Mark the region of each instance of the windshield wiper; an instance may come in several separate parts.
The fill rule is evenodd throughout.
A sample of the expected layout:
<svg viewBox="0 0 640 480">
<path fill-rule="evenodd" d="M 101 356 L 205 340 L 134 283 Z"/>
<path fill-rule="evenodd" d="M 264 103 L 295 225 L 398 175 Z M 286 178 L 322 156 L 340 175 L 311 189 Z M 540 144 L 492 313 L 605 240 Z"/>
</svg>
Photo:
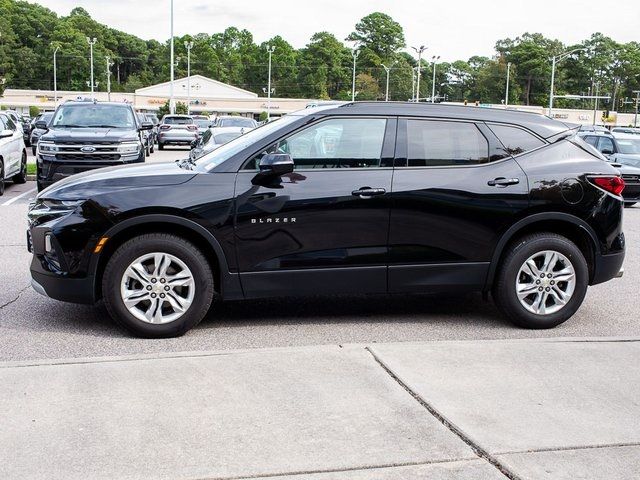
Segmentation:
<svg viewBox="0 0 640 480">
<path fill-rule="evenodd" d="M 52 126 L 54 127 L 67 128 L 88 128 L 90 127 L 86 125 L 68 124 L 56 124 Z"/>
<path fill-rule="evenodd" d="M 126 128 L 122 126 L 110 125 L 91 125 L 92 128 Z"/>
</svg>

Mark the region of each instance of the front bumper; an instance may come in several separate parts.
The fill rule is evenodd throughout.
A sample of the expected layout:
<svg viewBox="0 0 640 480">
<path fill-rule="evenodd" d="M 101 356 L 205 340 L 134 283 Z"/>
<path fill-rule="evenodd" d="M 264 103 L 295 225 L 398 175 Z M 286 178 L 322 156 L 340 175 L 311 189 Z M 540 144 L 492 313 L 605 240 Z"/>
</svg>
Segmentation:
<svg viewBox="0 0 640 480">
<path fill-rule="evenodd" d="M 106 167 L 117 166 L 140 162 L 140 153 L 134 155 L 122 156 L 120 159 L 112 161 L 76 161 L 44 159 L 41 155 L 38 156 L 37 167 L 37 179 L 44 187 L 75 174 Z"/>
<path fill-rule="evenodd" d="M 34 255 L 31 268 L 31 284 L 35 291 L 50 298 L 61 301 L 73 303 L 86 304 L 91 304 L 95 303 L 94 283 L 92 277 L 82 278 L 68 278 L 61 276 L 57 276 L 39 271 L 38 265 L 34 267 L 34 263 L 38 261 Z"/>
</svg>

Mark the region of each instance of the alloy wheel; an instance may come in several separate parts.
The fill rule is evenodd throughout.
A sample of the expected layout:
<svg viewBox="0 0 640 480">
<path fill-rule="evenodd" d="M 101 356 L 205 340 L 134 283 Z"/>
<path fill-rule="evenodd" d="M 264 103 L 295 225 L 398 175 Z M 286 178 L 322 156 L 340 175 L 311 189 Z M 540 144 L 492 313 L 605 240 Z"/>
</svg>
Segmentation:
<svg viewBox="0 0 640 480">
<path fill-rule="evenodd" d="M 183 316 L 192 304 L 195 294 L 195 287 L 194 276 L 185 263 L 175 256 L 164 252 L 154 252 L 142 256 L 134 260 L 126 269 L 122 278 L 120 292 L 122 301 L 130 313 L 139 320 L 153 324 L 164 324 L 172 322 Z"/>
<path fill-rule="evenodd" d="M 545 250 L 530 256 L 519 269 L 515 285 L 518 299 L 525 309 L 537 315 L 548 315 L 558 312 L 567 304 L 573 295 L 576 284 L 576 273 L 571 261 L 564 255 L 554 250 Z"/>
</svg>

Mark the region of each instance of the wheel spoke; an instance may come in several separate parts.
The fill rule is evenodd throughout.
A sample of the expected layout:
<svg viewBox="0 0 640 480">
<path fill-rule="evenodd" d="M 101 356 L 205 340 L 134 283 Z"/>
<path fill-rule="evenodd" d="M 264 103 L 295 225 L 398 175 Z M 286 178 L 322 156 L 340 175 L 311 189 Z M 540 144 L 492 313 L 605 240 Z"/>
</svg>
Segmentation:
<svg viewBox="0 0 640 480">
<path fill-rule="evenodd" d="M 519 284 L 518 287 L 517 292 L 519 299 L 523 299 L 529 296 L 533 293 L 534 293 L 538 290 L 538 286 L 536 284 L 532 283 L 527 283 L 529 284 Z"/>
<path fill-rule="evenodd" d="M 186 304 L 187 304 L 186 300 L 173 292 L 169 292 L 166 297 L 167 300 L 174 310 L 176 312 L 184 312 L 186 309 Z"/>
<path fill-rule="evenodd" d="M 537 313 L 542 315 L 546 314 L 546 303 L 548 295 L 548 293 L 546 292 L 539 292 L 533 305 Z"/>
<path fill-rule="evenodd" d="M 553 268 L 557 262 L 558 257 L 556 252 L 552 251 L 545 253 L 545 258 L 543 266 L 541 270 L 542 273 L 551 273 L 553 269 Z"/>
<path fill-rule="evenodd" d="M 171 276 L 167 278 L 167 284 L 173 288 L 180 287 L 191 286 L 193 281 L 192 277 L 181 272 L 181 273 L 175 276 Z"/>
<path fill-rule="evenodd" d="M 138 262 L 131 265 L 128 270 L 132 275 L 130 275 L 145 284 L 150 283 L 150 278 L 144 266 L 139 262 Z"/>
<path fill-rule="evenodd" d="M 168 267 L 170 262 L 165 254 L 160 253 L 156 253 L 154 256 L 154 270 L 153 275 L 159 277 L 164 276 Z"/>
<path fill-rule="evenodd" d="M 568 295 L 564 292 L 556 285 L 555 284 L 550 292 L 556 304 L 560 305 L 564 305 L 566 304 L 568 299 Z"/>
<path fill-rule="evenodd" d="M 150 299 L 148 291 L 144 290 L 127 290 L 127 294 L 124 296 L 123 300 L 127 308 L 131 308 L 135 306 L 144 300 Z"/>
<path fill-rule="evenodd" d="M 533 259 L 529 259 L 524 265 L 523 268 L 524 272 L 533 278 L 539 278 L 541 273 L 534 261 Z"/>
<path fill-rule="evenodd" d="M 554 272 L 554 277 L 553 277 L 556 282 L 565 282 L 571 280 L 575 277 L 575 275 L 572 268 L 566 267 L 561 270 L 556 272 Z"/>
<path fill-rule="evenodd" d="M 149 323 L 161 323 L 162 317 L 161 308 L 162 304 L 159 298 L 151 299 L 151 303 L 148 309 L 145 313 L 145 317 Z"/>
</svg>

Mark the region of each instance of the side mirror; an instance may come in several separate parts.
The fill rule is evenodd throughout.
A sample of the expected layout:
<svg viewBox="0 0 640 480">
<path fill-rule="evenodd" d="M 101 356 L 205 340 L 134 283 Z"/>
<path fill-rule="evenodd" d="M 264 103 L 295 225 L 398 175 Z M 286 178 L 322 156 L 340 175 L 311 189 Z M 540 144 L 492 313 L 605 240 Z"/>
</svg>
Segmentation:
<svg viewBox="0 0 640 480">
<path fill-rule="evenodd" d="M 153 123 L 151 122 L 146 121 L 141 123 L 140 130 L 149 130 L 153 129 Z"/>
<path fill-rule="evenodd" d="M 47 122 L 39 120 L 35 122 L 35 128 L 43 130 L 48 130 L 48 127 Z"/>
<path fill-rule="evenodd" d="M 614 152 L 612 150 L 606 149 L 604 149 L 600 152 L 604 155 L 613 155 Z"/>
<path fill-rule="evenodd" d="M 281 176 L 294 171 L 294 162 L 292 158 L 289 154 L 279 154 L 267 154 L 262 157 L 259 164 L 260 173 L 269 174 L 275 176 Z"/>
<path fill-rule="evenodd" d="M 618 163 L 611 163 L 612 166 L 616 168 L 622 168 L 623 166 L 622 164 Z"/>
<path fill-rule="evenodd" d="M 0 138 L 8 138 L 13 136 L 14 132 L 11 130 L 1 130 L 0 133 Z"/>
</svg>

